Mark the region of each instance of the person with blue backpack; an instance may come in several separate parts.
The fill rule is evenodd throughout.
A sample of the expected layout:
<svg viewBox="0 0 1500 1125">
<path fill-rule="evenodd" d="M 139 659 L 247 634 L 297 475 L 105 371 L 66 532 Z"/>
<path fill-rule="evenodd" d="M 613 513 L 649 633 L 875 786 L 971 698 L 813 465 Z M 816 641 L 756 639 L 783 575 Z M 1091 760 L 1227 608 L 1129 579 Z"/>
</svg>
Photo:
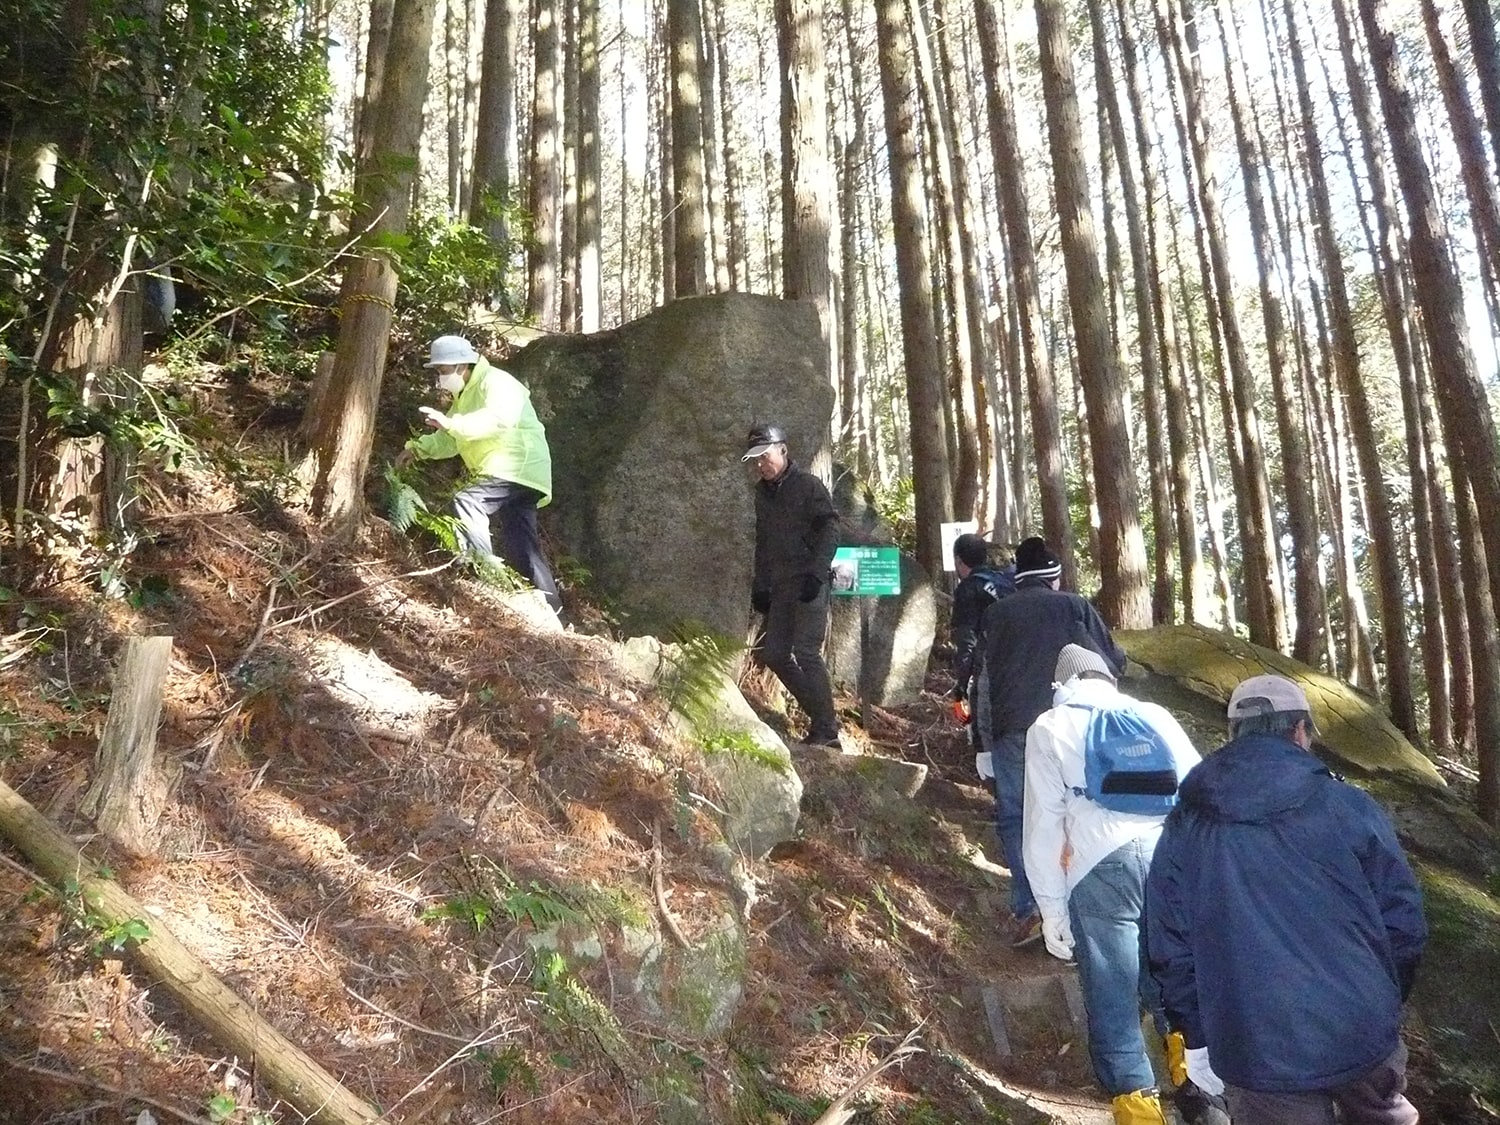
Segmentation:
<svg viewBox="0 0 1500 1125">
<path fill-rule="evenodd" d="M 1124 670 L 1126 659 L 1097 610 L 1083 596 L 1060 589 L 1062 563 L 1041 537 L 1023 539 L 1015 552 L 1016 590 L 987 607 L 981 625 L 982 676 L 985 710 L 979 733 L 992 765 L 996 803 L 996 831 L 1005 863 L 1011 874 L 1011 946 L 1020 948 L 1042 939 L 1041 923 L 1022 858 L 1023 803 L 1026 735 L 1033 722 L 1053 704 L 1053 672 L 1060 650 L 1069 643 L 1081 643 L 1103 654 L 1116 675 Z"/>
<path fill-rule="evenodd" d="M 1144 910 L 1148 871 L 1165 818 L 1177 802 L 1178 785 L 1201 758 L 1172 713 L 1156 704 L 1135 700 L 1118 690 L 1113 667 L 1095 650 L 1072 642 L 1061 649 L 1056 662 L 1054 703 L 1029 729 L 1026 742 L 1023 847 L 1025 867 L 1041 917 L 1042 936 L 1048 952 L 1065 961 L 1077 960 L 1087 1020 L 1089 1049 L 1096 1078 L 1109 1095 L 1116 1125 L 1165 1125 L 1166 1118 L 1142 1032 L 1141 1010 L 1149 1010 L 1164 1038 L 1170 1034 L 1144 958 Z M 1177 1103 L 1187 1121 L 1201 1120 L 1202 1106 L 1187 1097 L 1181 1039 L 1167 1039 L 1168 1064 L 1183 1095 Z"/>
</svg>

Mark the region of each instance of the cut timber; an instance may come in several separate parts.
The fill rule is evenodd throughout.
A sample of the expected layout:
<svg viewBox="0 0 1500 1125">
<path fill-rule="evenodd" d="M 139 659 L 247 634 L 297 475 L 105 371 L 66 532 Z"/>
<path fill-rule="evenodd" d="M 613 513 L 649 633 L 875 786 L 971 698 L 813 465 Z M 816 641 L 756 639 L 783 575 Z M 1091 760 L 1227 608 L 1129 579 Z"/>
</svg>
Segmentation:
<svg viewBox="0 0 1500 1125">
<path fill-rule="evenodd" d="M 152 979 L 161 983 L 224 1049 L 255 1062 L 257 1072 L 270 1089 L 313 1121 L 328 1125 L 351 1125 L 378 1121 L 379 1114 L 340 1083 L 250 1007 L 115 881 L 99 877 L 68 837 L 5 783 L 0 781 L 0 832 L 57 888 L 76 886 L 90 912 L 114 926 L 133 920 L 148 920 L 151 935 L 131 947 L 134 959 Z"/>
<path fill-rule="evenodd" d="M 154 855 L 157 849 L 157 825 L 167 801 L 170 783 L 155 764 L 156 735 L 162 706 L 162 693 L 173 647 L 170 635 L 128 638 L 116 672 L 109 711 L 96 758 L 97 774 L 82 803 L 83 812 L 94 817 L 101 832 L 116 845 L 135 857 Z"/>
</svg>

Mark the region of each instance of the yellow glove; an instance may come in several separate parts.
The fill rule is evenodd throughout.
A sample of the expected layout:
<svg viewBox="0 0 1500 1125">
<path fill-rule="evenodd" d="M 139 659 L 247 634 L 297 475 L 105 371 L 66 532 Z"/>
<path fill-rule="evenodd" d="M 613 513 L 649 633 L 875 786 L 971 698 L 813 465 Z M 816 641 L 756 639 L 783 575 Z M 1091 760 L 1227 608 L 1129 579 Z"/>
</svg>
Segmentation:
<svg viewBox="0 0 1500 1125">
<path fill-rule="evenodd" d="M 1176 1031 L 1168 1032 L 1164 1039 L 1164 1051 L 1170 1080 L 1173 1087 L 1181 1087 L 1187 1080 L 1186 1049 L 1183 1033 Z"/>
</svg>

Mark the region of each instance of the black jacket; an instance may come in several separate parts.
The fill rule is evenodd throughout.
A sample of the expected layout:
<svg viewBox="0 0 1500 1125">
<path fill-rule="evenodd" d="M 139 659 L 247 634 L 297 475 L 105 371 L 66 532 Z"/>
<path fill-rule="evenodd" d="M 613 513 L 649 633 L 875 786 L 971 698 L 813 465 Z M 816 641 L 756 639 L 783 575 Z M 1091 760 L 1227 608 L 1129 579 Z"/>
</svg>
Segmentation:
<svg viewBox="0 0 1500 1125">
<path fill-rule="evenodd" d="M 752 585 L 754 590 L 768 592 L 777 586 L 810 574 L 826 583 L 837 543 L 838 521 L 829 492 L 820 479 L 794 463 L 789 463 L 782 475 L 774 482 L 758 481 L 755 488 L 756 536 Z"/>
<path fill-rule="evenodd" d="M 1023 734 L 1053 703 L 1053 684 L 1058 654 L 1066 644 L 1075 643 L 1101 653 L 1117 674 L 1124 672 L 1126 657 L 1115 643 L 1104 620 L 1087 600 L 1074 593 L 1055 590 L 1038 580 L 1022 580 L 1015 593 L 998 600 L 985 611 L 981 625 L 984 666 L 989 686 L 991 731 L 994 735 Z"/>
<path fill-rule="evenodd" d="M 960 699 L 967 696 L 975 668 L 982 617 L 988 606 L 1015 590 L 1014 564 L 1001 569 L 985 566 L 973 569 L 957 585 L 954 591 L 950 630 L 954 653 L 951 667 L 955 680 L 954 695 Z"/>
</svg>

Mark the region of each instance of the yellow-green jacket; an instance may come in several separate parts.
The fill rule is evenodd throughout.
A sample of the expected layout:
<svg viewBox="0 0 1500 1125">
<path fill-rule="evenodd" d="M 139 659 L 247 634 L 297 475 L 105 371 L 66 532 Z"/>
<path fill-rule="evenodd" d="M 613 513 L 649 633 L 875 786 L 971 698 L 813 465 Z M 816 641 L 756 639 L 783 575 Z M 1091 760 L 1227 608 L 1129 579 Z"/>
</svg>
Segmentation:
<svg viewBox="0 0 1500 1125">
<path fill-rule="evenodd" d="M 447 413 L 448 426 L 408 441 L 406 448 L 422 459 L 442 459 L 458 455 L 474 477 L 491 477 L 527 486 L 543 493 L 537 507 L 548 505 L 552 492 L 551 461 L 544 428 L 534 411 L 528 389 L 505 370 L 496 368 L 481 357 Z"/>
</svg>

